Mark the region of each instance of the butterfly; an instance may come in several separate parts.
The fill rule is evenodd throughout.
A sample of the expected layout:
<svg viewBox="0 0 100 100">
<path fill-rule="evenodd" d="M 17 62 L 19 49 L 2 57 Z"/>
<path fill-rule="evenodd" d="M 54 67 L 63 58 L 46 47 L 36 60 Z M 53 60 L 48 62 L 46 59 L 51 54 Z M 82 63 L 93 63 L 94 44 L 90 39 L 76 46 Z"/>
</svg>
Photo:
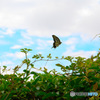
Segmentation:
<svg viewBox="0 0 100 100">
<path fill-rule="evenodd" d="M 53 46 L 52 48 L 56 48 L 57 47 L 62 43 L 58 37 L 54 35 L 52 35 L 54 41 Z"/>
</svg>

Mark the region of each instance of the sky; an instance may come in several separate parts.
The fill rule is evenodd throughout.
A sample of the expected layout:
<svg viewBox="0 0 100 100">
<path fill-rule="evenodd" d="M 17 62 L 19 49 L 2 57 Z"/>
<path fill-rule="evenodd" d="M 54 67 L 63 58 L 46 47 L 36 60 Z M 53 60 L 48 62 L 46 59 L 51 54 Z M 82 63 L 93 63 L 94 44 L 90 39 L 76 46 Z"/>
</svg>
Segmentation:
<svg viewBox="0 0 100 100">
<path fill-rule="evenodd" d="M 53 58 L 57 56 L 61 58 L 63 56 L 71 56 L 75 57 L 79 56 L 87 58 L 91 57 L 91 55 L 96 55 L 99 50 L 100 46 L 100 40 L 99 35 L 93 40 L 92 40 L 95 35 L 100 33 L 100 0 L 4 0 L 0 1 L 0 63 L 1 69 L 3 65 L 5 65 L 12 69 L 17 65 L 20 65 L 22 60 L 25 58 L 25 55 L 19 51 L 22 48 L 26 48 L 34 50 L 30 52 L 29 51 L 28 57 L 31 59 L 32 56 L 36 54 L 42 54 L 45 58 L 50 52 Z M 49 70 L 55 69 L 59 71 L 61 70 L 54 64 L 59 63 L 63 65 L 67 65 L 70 64 L 66 61 L 53 61 L 47 62 L 43 61 L 41 62 L 36 62 L 35 65 L 36 68 L 44 67 L 44 66 Z M 53 42 L 52 35 L 55 35 L 59 37 L 62 43 L 60 46 L 55 49 L 51 49 Z M 23 69 L 25 69 L 25 65 L 20 71 L 21 73 Z M 34 61 L 33 58 L 32 61 Z"/>
</svg>

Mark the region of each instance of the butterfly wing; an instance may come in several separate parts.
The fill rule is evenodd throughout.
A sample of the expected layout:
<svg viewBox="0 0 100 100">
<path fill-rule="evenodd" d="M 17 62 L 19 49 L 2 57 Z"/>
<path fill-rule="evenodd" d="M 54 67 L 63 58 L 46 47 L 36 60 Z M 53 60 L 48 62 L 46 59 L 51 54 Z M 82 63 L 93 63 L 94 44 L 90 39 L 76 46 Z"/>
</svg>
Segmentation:
<svg viewBox="0 0 100 100">
<path fill-rule="evenodd" d="M 54 41 L 53 46 L 53 48 L 56 48 L 57 47 L 62 43 L 58 37 L 54 35 L 52 35 Z"/>
<path fill-rule="evenodd" d="M 58 36 L 52 35 L 54 42 L 61 42 L 59 38 L 57 37 Z"/>
</svg>

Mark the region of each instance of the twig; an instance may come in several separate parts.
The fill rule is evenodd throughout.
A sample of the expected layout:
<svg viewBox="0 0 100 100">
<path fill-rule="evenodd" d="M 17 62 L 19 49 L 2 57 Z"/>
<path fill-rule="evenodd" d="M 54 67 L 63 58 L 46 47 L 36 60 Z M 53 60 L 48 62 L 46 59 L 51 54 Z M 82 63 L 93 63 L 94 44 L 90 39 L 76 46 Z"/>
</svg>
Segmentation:
<svg viewBox="0 0 100 100">
<path fill-rule="evenodd" d="M 91 41 L 94 39 L 95 39 L 96 36 L 100 35 L 100 33 L 98 34 L 96 34 Z"/>
</svg>

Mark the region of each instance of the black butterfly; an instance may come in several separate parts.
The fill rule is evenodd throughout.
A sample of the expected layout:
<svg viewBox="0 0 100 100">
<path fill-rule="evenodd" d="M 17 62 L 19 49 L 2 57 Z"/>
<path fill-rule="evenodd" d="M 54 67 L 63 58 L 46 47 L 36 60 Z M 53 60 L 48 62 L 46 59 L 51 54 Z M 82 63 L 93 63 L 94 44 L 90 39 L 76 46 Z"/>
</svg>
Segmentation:
<svg viewBox="0 0 100 100">
<path fill-rule="evenodd" d="M 58 37 L 54 35 L 52 35 L 54 41 L 53 46 L 52 48 L 56 48 L 57 47 L 62 43 Z"/>
</svg>

